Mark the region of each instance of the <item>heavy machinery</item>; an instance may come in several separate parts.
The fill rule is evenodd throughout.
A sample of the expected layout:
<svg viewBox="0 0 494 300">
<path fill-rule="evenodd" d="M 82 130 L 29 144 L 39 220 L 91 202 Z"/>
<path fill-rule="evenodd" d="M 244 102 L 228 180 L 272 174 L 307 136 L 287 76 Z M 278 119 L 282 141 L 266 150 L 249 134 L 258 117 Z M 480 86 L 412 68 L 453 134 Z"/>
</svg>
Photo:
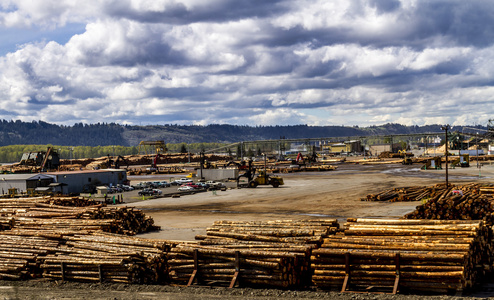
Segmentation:
<svg viewBox="0 0 494 300">
<path fill-rule="evenodd" d="M 148 170 L 146 171 L 154 172 L 158 170 L 158 166 L 157 166 L 159 158 L 162 156 L 160 153 L 157 153 L 153 159 L 151 163 L 151 166 L 145 170 Z"/>
<path fill-rule="evenodd" d="M 39 167 L 39 170 L 43 171 L 57 169 L 60 165 L 60 159 L 58 153 L 53 150 L 52 147 L 48 147 L 46 152 L 42 151 L 38 152 L 28 152 L 24 153 L 19 163 L 19 165 L 34 167 Z"/>
<path fill-rule="evenodd" d="M 271 176 L 267 174 L 265 170 L 261 171 L 260 171 L 258 176 L 249 182 L 248 185 L 251 188 L 255 188 L 259 185 L 271 185 L 275 188 L 279 187 L 280 185 L 284 185 L 284 182 L 282 178 L 277 176 Z"/>
<path fill-rule="evenodd" d="M 151 162 L 151 166 L 145 170 L 152 172 L 156 171 L 159 169 L 157 167 L 158 159 L 165 154 L 168 150 L 164 141 L 156 140 L 158 141 L 141 141 L 139 144 L 138 153 L 141 154 L 142 149 L 146 155 L 153 152 L 153 146 L 155 155 L 152 161 Z M 149 150 L 148 147 L 152 147 Z"/>
<path fill-rule="evenodd" d="M 439 170 L 437 169 L 442 169 L 442 162 L 441 157 L 437 156 L 427 160 L 425 164 L 421 167 L 421 169 L 426 170 L 434 169 Z"/>
<path fill-rule="evenodd" d="M 114 161 L 108 153 L 107 158 L 108 156 L 107 164 L 107 168 L 119 169 L 121 165 L 122 162 L 127 165 L 127 169 L 129 165 L 129 163 L 124 157 L 119 155 Z"/>
<path fill-rule="evenodd" d="M 141 151 L 144 150 L 144 154 L 148 154 L 148 146 L 156 148 L 155 149 L 154 153 L 164 153 L 168 151 L 168 150 L 164 141 L 141 141 L 139 144 L 138 149 L 138 153 L 141 154 Z M 151 154 L 152 152 L 152 150 L 149 151 Z"/>
<path fill-rule="evenodd" d="M 404 156 L 403 157 L 402 164 L 405 165 L 412 165 L 413 163 L 412 159 L 411 159 L 405 150 L 399 150 L 399 153 Z"/>
<path fill-rule="evenodd" d="M 225 166 L 236 165 L 239 171 L 243 171 L 245 172 L 241 174 L 236 178 L 237 184 L 238 187 L 241 176 L 247 178 L 247 182 L 250 182 L 253 178 L 254 175 L 256 171 L 256 169 L 252 167 L 252 162 L 251 158 L 248 162 L 248 166 L 244 160 L 243 160 L 239 163 L 233 162 L 235 161 L 231 161 Z"/>
<path fill-rule="evenodd" d="M 451 164 L 454 167 L 459 166 L 463 168 L 465 167 L 469 167 L 469 154 L 460 154 L 458 158 L 454 160 Z"/>
<path fill-rule="evenodd" d="M 284 185 L 284 182 L 282 178 L 278 176 L 271 176 L 267 174 L 266 169 L 266 156 L 264 153 L 264 170 L 260 171 L 258 176 L 253 179 L 248 181 L 248 187 L 252 188 L 256 188 L 259 185 L 271 185 L 275 188 L 279 187 L 280 185 Z M 250 175 L 254 177 L 255 170 L 254 168 L 254 172 Z M 249 172 L 250 170 L 252 168 L 249 168 Z"/>
</svg>

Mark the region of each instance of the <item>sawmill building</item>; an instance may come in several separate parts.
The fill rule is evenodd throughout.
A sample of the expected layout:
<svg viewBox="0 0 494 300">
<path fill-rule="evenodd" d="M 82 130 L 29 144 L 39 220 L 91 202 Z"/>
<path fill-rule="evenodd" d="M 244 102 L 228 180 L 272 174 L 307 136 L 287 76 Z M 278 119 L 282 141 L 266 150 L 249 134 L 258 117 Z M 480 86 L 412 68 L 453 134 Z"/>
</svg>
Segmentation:
<svg viewBox="0 0 494 300">
<path fill-rule="evenodd" d="M 0 174 L 0 187 L 2 194 L 8 194 L 10 189 L 17 189 L 16 193 L 27 193 L 33 191 L 41 191 L 50 190 L 56 193 L 60 193 L 65 195 L 82 193 L 87 188 L 93 186 L 123 184 L 127 182 L 127 175 L 125 170 L 115 169 L 105 169 L 101 170 L 85 170 L 77 171 L 51 172 L 35 174 Z"/>
<path fill-rule="evenodd" d="M 55 182 L 63 185 L 62 190 L 62 194 L 78 194 L 87 190 L 90 186 L 114 185 L 127 183 L 127 174 L 125 170 L 121 169 L 102 169 L 100 170 L 86 170 L 74 171 L 52 172 L 47 172 L 46 174 L 53 177 Z"/>
</svg>

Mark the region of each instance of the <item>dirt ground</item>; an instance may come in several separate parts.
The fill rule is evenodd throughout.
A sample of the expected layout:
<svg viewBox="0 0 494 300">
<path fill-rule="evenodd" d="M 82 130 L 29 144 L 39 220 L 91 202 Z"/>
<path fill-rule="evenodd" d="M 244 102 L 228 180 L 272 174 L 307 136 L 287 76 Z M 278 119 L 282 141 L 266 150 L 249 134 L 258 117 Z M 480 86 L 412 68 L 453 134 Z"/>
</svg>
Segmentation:
<svg viewBox="0 0 494 300">
<path fill-rule="evenodd" d="M 206 234 L 206 228 L 216 220 L 266 220 L 322 218 L 336 218 L 342 223 L 349 217 L 401 217 L 405 214 L 414 210 L 420 202 L 371 202 L 359 200 L 368 194 L 377 193 L 393 187 L 432 185 L 445 182 L 445 170 L 420 170 L 419 165 L 405 166 L 400 164 L 386 165 L 365 165 L 345 163 L 338 165 L 337 171 L 283 174 L 285 185 L 275 189 L 271 187 L 260 187 L 253 189 L 241 189 L 233 188 L 226 191 L 207 192 L 173 198 L 169 197 L 142 201 L 133 194 L 124 194 L 125 205 L 138 208 L 154 218 L 156 224 L 162 227 L 160 231 L 140 235 L 141 237 L 174 240 L 194 240 L 195 234 Z M 400 299 L 460 299 L 460 297 L 442 296 L 345 294 L 335 292 L 317 291 L 293 291 L 254 289 L 238 289 L 191 287 L 94 284 L 67 283 L 55 282 L 0 282 L 0 295 L 5 299 L 209 299 L 261 299 L 265 300 L 286 298 L 291 299 Z M 448 169 L 449 182 L 455 184 L 474 182 L 494 183 L 494 166 L 486 165 L 479 169 L 474 165 L 469 168 Z M 478 299 L 494 296 L 494 283 L 487 283 L 474 292 L 466 295 L 466 299 Z M 150 178 L 130 177 L 134 182 L 168 178 L 164 176 Z M 235 187 L 234 183 L 228 185 Z"/>
<path fill-rule="evenodd" d="M 337 171 L 319 172 L 301 172 L 282 175 L 285 185 L 276 189 L 269 186 L 260 186 L 254 189 L 245 188 L 237 189 L 235 183 L 229 183 L 233 188 L 226 191 L 208 192 L 174 198 L 160 198 L 152 200 L 134 202 L 124 204 L 141 209 L 154 218 L 156 224 L 161 226 L 161 231 L 144 234 L 143 237 L 176 240 L 194 240 L 195 235 L 206 233 L 205 229 L 217 220 L 263 220 L 323 218 L 337 218 L 341 224 L 349 217 L 401 217 L 405 214 L 414 210 L 421 202 L 372 202 L 359 200 L 367 195 L 395 187 L 432 185 L 445 182 L 445 170 L 420 170 L 418 165 L 404 166 L 400 164 L 380 165 L 363 165 L 346 163 L 338 165 Z M 494 166 L 486 165 L 479 170 L 477 167 L 448 169 L 449 182 L 455 184 L 470 182 L 491 182 L 494 176 Z"/>
</svg>

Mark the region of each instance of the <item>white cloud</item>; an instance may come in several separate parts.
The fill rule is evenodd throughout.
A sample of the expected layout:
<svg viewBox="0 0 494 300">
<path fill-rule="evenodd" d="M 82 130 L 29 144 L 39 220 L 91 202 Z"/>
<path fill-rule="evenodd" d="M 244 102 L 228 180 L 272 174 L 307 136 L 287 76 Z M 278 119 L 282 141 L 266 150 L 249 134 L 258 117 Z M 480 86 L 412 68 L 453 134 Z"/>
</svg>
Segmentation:
<svg viewBox="0 0 494 300">
<path fill-rule="evenodd" d="M 451 1 L 451 9 L 442 11 L 425 1 L 341 1 L 237 1 L 235 5 L 223 0 L 210 1 L 144 0 L 74 2 L 69 0 L 36 2 L 24 0 L 0 2 L 0 28 L 25 27 L 50 29 L 80 22 L 86 23 L 85 31 L 73 36 L 64 43 L 47 40 L 35 40 L 0 58 L 0 114 L 8 119 L 39 120 L 61 123 L 112 121 L 124 123 L 159 120 L 163 122 L 195 124 L 221 123 L 254 124 L 374 125 L 386 122 L 399 122 L 407 124 L 486 122 L 493 112 L 489 105 L 492 100 L 494 48 L 489 40 L 494 31 L 487 21 L 479 33 L 473 30 L 491 9 L 483 1 L 473 1 L 467 6 L 459 1 Z M 470 17 L 467 12 L 478 11 L 477 18 Z"/>
</svg>

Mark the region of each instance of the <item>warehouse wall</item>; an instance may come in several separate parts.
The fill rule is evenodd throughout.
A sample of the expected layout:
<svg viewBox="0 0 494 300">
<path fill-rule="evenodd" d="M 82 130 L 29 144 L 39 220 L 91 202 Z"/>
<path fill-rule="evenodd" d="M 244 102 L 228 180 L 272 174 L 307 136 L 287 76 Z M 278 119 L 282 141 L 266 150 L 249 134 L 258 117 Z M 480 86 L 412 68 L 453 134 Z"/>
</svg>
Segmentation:
<svg viewBox="0 0 494 300">
<path fill-rule="evenodd" d="M 197 178 L 205 177 L 203 178 L 206 180 L 212 180 L 217 181 L 231 179 L 236 179 L 238 176 L 238 170 L 236 169 L 203 169 L 202 172 L 203 175 L 201 175 L 201 170 L 197 170 Z"/>
<path fill-rule="evenodd" d="M 56 182 L 61 183 L 67 184 L 67 192 L 70 194 L 77 194 L 82 192 L 85 185 L 94 185 L 96 186 L 113 184 L 111 185 L 122 184 L 127 180 L 126 170 L 114 170 L 111 169 L 107 170 L 102 170 L 91 172 L 70 172 L 50 173 L 56 176 Z"/>
</svg>

